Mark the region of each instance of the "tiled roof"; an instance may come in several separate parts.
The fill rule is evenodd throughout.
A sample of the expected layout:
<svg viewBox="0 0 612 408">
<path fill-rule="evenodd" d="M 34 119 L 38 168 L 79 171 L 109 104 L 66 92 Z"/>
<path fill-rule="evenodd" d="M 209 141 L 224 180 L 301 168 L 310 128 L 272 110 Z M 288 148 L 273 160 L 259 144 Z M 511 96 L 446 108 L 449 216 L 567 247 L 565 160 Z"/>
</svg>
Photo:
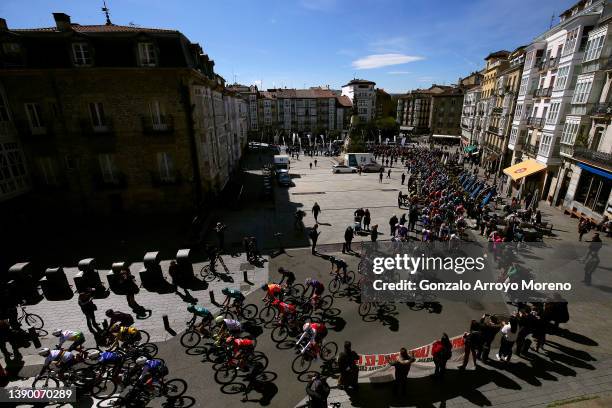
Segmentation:
<svg viewBox="0 0 612 408">
<path fill-rule="evenodd" d="M 71 27 L 75 32 L 92 33 L 128 32 L 134 32 L 132 33 L 142 32 L 172 33 L 178 33 L 178 31 L 174 30 L 154 28 L 149 28 L 134 26 L 125 26 L 110 24 L 112 25 L 89 25 L 71 24 Z M 20 32 L 61 32 L 55 27 L 45 27 L 41 28 L 10 29 L 11 31 Z"/>
<path fill-rule="evenodd" d="M 348 107 L 352 107 L 352 103 L 349 97 L 345 95 L 341 95 L 343 96 L 337 96 L 337 100 L 340 105 L 343 106 Z"/>
<path fill-rule="evenodd" d="M 278 89 L 270 91 L 270 92 L 274 93 L 277 98 L 300 98 L 304 99 L 321 98 L 333 98 L 337 96 L 331 90 L 323 89 Z"/>
<path fill-rule="evenodd" d="M 370 84 L 375 85 L 375 82 L 369 81 L 370 80 L 358 79 L 354 79 L 342 86 L 346 86 L 356 84 Z"/>
</svg>

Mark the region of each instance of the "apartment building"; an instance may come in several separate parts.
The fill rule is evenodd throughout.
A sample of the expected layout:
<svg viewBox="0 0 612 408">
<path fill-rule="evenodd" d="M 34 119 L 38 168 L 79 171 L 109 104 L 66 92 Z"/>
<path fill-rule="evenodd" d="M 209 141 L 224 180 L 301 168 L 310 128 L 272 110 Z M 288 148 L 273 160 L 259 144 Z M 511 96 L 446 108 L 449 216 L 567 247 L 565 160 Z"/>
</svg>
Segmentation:
<svg viewBox="0 0 612 408">
<path fill-rule="evenodd" d="M 577 3 L 570 9 L 561 14 L 559 23 L 538 37 L 525 48 L 525 60 L 508 147 L 513 153 L 512 161 L 518 168 L 503 171 L 509 176 L 509 189 L 535 193 L 538 198 L 545 199 L 552 203 L 559 177 L 559 170 L 562 162 L 560 153 L 562 136 L 566 121 L 575 124 L 576 130 L 588 119 L 587 104 L 593 102 L 595 97 L 590 95 L 595 73 L 583 73 L 582 66 L 589 35 L 607 6 L 607 1 L 584 0 Z"/>
<path fill-rule="evenodd" d="M 76 214 L 184 212 L 208 202 L 226 186 L 232 172 L 236 169 L 246 142 L 247 110 L 245 101 L 236 94 L 225 90 L 223 79 L 214 73 L 214 64 L 198 45 L 176 30 L 115 25 L 109 22 L 103 25 L 82 25 L 72 22 L 67 14 L 54 13 L 55 26 L 29 29 L 10 29 L 5 20 L 0 20 L 0 84 L 2 88 L 1 125 L 4 152 L 8 150 L 10 177 L 18 179 L 20 192 L 28 179 L 32 183 L 27 197 L 40 210 L 64 210 Z"/>
<path fill-rule="evenodd" d="M 612 217 L 612 130 L 610 126 L 612 118 L 611 92 L 612 80 L 612 34 L 609 27 L 612 20 L 612 7 L 605 4 L 595 25 L 582 36 L 584 42 L 582 55 L 575 69 L 578 73 L 560 137 L 560 154 L 562 161 L 552 202 L 556 205 L 561 205 L 570 213 L 580 216 L 584 215 L 598 221 L 605 216 Z M 565 13 L 566 18 L 571 18 L 571 9 Z"/>
<path fill-rule="evenodd" d="M 357 111 L 360 123 L 368 123 L 374 121 L 376 117 L 376 95 L 375 82 L 362 79 L 353 79 L 341 87 L 342 95 L 347 97 L 357 108 Z"/>
</svg>

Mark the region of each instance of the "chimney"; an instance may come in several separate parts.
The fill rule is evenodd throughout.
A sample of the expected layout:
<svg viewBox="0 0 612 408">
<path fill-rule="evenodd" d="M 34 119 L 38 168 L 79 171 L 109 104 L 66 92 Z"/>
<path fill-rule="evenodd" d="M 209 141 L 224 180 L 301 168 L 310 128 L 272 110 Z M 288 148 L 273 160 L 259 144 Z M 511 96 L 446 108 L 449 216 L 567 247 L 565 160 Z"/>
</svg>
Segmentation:
<svg viewBox="0 0 612 408">
<path fill-rule="evenodd" d="M 71 30 L 71 23 L 70 16 L 64 13 L 53 13 L 54 21 L 55 19 L 57 29 L 60 31 L 67 31 Z"/>
<path fill-rule="evenodd" d="M 7 31 L 8 31 L 8 28 L 6 20 L 4 18 L 0 18 L 0 32 Z"/>
</svg>

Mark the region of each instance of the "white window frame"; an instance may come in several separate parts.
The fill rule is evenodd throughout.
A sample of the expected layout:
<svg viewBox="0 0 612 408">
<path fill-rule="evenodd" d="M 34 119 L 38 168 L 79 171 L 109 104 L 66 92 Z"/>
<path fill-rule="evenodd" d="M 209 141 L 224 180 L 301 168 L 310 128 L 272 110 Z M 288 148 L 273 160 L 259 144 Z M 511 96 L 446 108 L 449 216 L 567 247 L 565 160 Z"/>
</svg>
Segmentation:
<svg viewBox="0 0 612 408">
<path fill-rule="evenodd" d="M 139 58 L 140 66 L 149 67 L 153 67 L 157 66 L 157 53 L 155 45 L 153 42 L 139 42 L 138 45 L 138 54 Z"/>
<path fill-rule="evenodd" d="M 163 182 L 174 182 L 176 179 L 174 161 L 172 157 L 169 153 L 165 152 L 160 152 L 157 154 L 158 164 L 158 169 L 160 180 Z"/>
<path fill-rule="evenodd" d="M 55 168 L 55 163 L 52 157 L 39 157 L 37 160 L 40 171 L 41 171 L 42 179 L 45 185 L 50 186 L 54 186 L 58 185 L 56 173 Z"/>
<path fill-rule="evenodd" d="M 89 44 L 85 42 L 77 42 L 72 44 L 72 50 L 73 62 L 75 66 L 92 66 L 91 48 Z"/>
<path fill-rule="evenodd" d="M 36 103 L 25 103 L 24 105 L 30 128 L 33 133 L 40 131 L 44 129 L 42 118 L 42 114 L 40 104 Z"/>
<path fill-rule="evenodd" d="M 574 52 L 575 49 L 578 42 L 578 36 L 580 29 L 580 27 L 576 27 L 576 28 L 568 32 L 566 36 L 566 40 L 562 52 L 562 56 L 565 56 L 570 54 Z"/>
<path fill-rule="evenodd" d="M 561 143 L 573 145 L 579 129 L 580 127 L 580 120 L 572 119 L 567 118 L 562 133 Z"/>
<path fill-rule="evenodd" d="M 593 75 L 585 78 L 579 78 L 576 84 L 572 100 L 572 104 L 586 104 L 589 98 L 589 96 L 593 83 L 594 79 Z"/>
<path fill-rule="evenodd" d="M 549 125 L 556 124 L 558 118 L 561 105 L 561 102 L 554 102 L 550 104 L 550 108 L 549 108 L 546 119 L 546 124 Z"/>
<path fill-rule="evenodd" d="M 555 83 L 553 87 L 553 91 L 555 91 L 564 90 L 567 83 L 567 80 L 569 76 L 570 70 L 571 69 L 570 65 L 565 65 L 567 66 L 560 67 L 557 72 L 556 82 Z"/>
<path fill-rule="evenodd" d="M 164 106 L 159 100 L 152 100 L 149 104 L 150 117 L 153 129 L 154 130 L 165 130 L 168 128 L 168 124 L 166 118 Z"/>
<path fill-rule="evenodd" d="M 590 33 L 587 42 L 584 53 L 583 63 L 594 60 L 600 57 L 604 44 L 606 38 L 607 30 L 607 26 L 597 30 Z"/>
<path fill-rule="evenodd" d="M 118 182 L 118 176 L 114 158 L 114 154 L 98 154 L 98 160 L 103 181 L 110 184 L 114 184 Z"/>
<path fill-rule="evenodd" d="M 104 132 L 108 130 L 108 122 L 104 107 L 102 102 L 89 102 L 88 106 L 92 128 L 96 132 Z"/>
</svg>

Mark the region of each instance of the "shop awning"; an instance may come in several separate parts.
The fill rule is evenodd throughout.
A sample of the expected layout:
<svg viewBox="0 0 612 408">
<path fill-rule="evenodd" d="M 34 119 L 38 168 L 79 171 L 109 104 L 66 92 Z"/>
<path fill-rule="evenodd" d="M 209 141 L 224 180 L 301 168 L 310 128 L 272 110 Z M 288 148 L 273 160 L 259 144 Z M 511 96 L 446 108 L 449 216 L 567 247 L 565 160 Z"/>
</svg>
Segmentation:
<svg viewBox="0 0 612 408">
<path fill-rule="evenodd" d="M 612 173 L 606 171 L 601 169 L 584 164 L 585 163 L 577 163 L 577 164 L 580 168 L 608 179 L 612 179 Z"/>
<path fill-rule="evenodd" d="M 433 134 L 432 137 L 435 138 L 455 139 L 460 139 L 461 137 L 462 136 L 451 135 Z"/>
<path fill-rule="evenodd" d="M 540 163 L 533 159 L 529 159 L 527 160 L 509 167 L 503 170 L 504 173 L 509 176 L 515 181 L 533 174 L 546 169 L 546 165 Z"/>
<path fill-rule="evenodd" d="M 463 150 L 467 153 L 471 153 L 477 150 L 478 148 L 478 147 L 474 145 L 469 145 L 471 146 L 468 146 Z"/>
</svg>

